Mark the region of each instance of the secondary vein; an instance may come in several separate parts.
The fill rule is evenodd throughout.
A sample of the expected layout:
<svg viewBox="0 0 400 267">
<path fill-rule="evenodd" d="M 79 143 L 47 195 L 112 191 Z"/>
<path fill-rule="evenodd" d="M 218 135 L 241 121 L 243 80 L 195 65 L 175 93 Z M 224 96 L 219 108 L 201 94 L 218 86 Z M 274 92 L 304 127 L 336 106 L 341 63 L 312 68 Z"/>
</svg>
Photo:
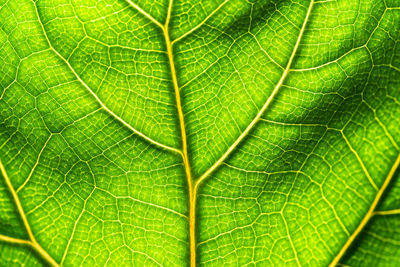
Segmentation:
<svg viewBox="0 0 400 267">
<path fill-rule="evenodd" d="M 23 223 L 30 239 L 30 241 L 23 242 L 25 244 L 28 244 L 40 254 L 50 265 L 55 266 L 59 266 L 57 262 L 42 248 L 36 240 L 34 236 L 29 223 L 27 219 L 24 211 L 18 196 L 7 174 L 3 164 L 0 159 L 0 170 L 2 174 L 8 188 L 13 198 L 14 202 L 16 206 Z M 13 238 L 3 238 L 3 241 L 14 241 L 15 243 L 22 240 L 20 240 Z M 18 242 L 18 243 L 22 243 L 22 242 Z"/>
<path fill-rule="evenodd" d="M 153 22 L 154 23 L 161 28 L 163 28 L 163 25 L 149 14 L 146 12 L 141 8 L 133 2 L 129 0 L 126 1 L 137 10 L 143 15 Z"/>
<path fill-rule="evenodd" d="M 375 214 L 374 212 L 385 191 L 393 178 L 395 173 L 397 169 L 400 165 L 400 154 L 399 154 L 388 174 L 382 186 L 379 190 L 368 211 L 356 229 L 353 233 L 348 239 L 339 252 L 333 260 L 329 266 L 332 267 L 336 266 L 347 250 L 351 245 L 356 238 L 362 231 L 369 221 Z"/>
<path fill-rule="evenodd" d="M 280 79 L 269 97 L 266 102 L 260 110 L 255 117 L 247 127 L 235 141 L 221 157 L 197 180 L 194 187 L 196 191 L 199 186 L 204 180 L 206 178 L 222 164 L 223 162 L 235 149 L 248 134 L 253 128 L 261 118 L 261 117 L 267 109 L 278 92 L 282 85 L 291 67 L 292 63 L 297 51 L 306 27 L 314 2 L 314 0 L 311 0 L 307 11 L 305 19 L 301 28 L 297 39 L 290 57 L 285 69 Z"/>
<path fill-rule="evenodd" d="M 375 211 L 374 210 L 373 215 L 385 216 L 390 215 L 400 215 L 400 209 L 393 209 L 391 210 L 381 210 Z"/>
<path fill-rule="evenodd" d="M 157 141 L 149 137 L 143 133 L 133 127 L 116 114 L 106 106 L 94 92 L 81 78 L 76 72 L 67 59 L 64 58 L 52 45 L 42 22 L 35 2 L 33 1 L 35 7 L 35 11 L 40 25 L 42 29 L 43 33 L 50 48 L 68 67 L 77 79 L 90 93 L 93 96 L 103 109 L 132 131 L 136 134 L 140 136 L 144 139 L 153 144 L 170 151 L 181 154 L 180 150 L 173 147 L 168 146 Z M 141 9 L 137 9 L 145 16 L 145 11 L 141 12 Z M 150 19 L 151 16 L 148 15 L 147 17 Z M 163 27 L 160 23 L 161 27 L 162 29 Z"/>
<path fill-rule="evenodd" d="M 174 40 L 173 40 L 171 44 L 173 45 L 174 44 L 180 40 L 186 37 L 195 31 L 199 28 L 210 18 L 224 6 L 229 0 L 226 0 L 219 5 L 219 6 L 197 25 L 190 30 L 178 37 Z"/>
<path fill-rule="evenodd" d="M 4 242 L 17 244 L 26 245 L 31 245 L 31 242 L 27 240 L 11 237 L 3 235 L 0 234 L 0 241 L 4 241 Z"/>
</svg>

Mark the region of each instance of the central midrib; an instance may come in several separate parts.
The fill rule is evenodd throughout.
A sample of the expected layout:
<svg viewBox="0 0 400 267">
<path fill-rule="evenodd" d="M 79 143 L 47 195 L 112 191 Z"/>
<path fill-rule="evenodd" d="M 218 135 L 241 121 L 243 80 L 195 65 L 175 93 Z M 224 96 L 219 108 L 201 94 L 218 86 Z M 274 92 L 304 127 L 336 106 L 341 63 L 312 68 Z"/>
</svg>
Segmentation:
<svg viewBox="0 0 400 267">
<path fill-rule="evenodd" d="M 169 4 L 165 25 L 161 26 L 165 40 L 171 74 L 175 95 L 180 127 L 182 143 L 182 153 L 180 153 L 182 157 L 185 171 L 188 189 L 189 207 L 189 225 L 190 267 L 196 267 L 196 230 L 195 226 L 196 218 L 196 208 L 197 194 L 200 184 L 213 172 L 217 169 L 220 165 L 232 152 L 243 139 L 244 139 L 257 123 L 281 87 L 290 69 L 303 35 L 315 0 L 311 0 L 302 26 L 288 62 L 282 74 L 280 79 L 266 102 L 252 121 L 229 148 L 207 171 L 194 181 L 192 179 L 190 164 L 188 153 L 187 139 L 183 111 L 181 101 L 180 90 L 177 77 L 173 53 L 173 47 L 174 41 L 171 43 L 169 32 L 169 25 L 171 14 L 173 0 L 171 0 Z"/>
<path fill-rule="evenodd" d="M 182 157 L 186 176 L 188 190 L 189 206 L 189 225 L 190 259 L 190 264 L 192 267 L 196 266 L 196 251 L 195 228 L 195 217 L 196 191 L 193 187 L 192 178 L 189 160 L 188 156 L 187 139 L 183 111 L 181 102 L 180 91 L 177 78 L 173 54 L 173 49 L 169 33 L 169 24 L 171 15 L 172 5 L 173 1 L 171 0 L 169 4 L 167 16 L 165 24 L 162 28 L 163 33 L 165 40 L 167 51 L 173 85 L 175 94 L 177 111 L 178 113 L 180 127 L 182 143 L 182 152 L 180 153 Z"/>
<path fill-rule="evenodd" d="M 264 105 L 252 121 L 242 133 L 222 156 L 206 171 L 197 179 L 192 178 L 190 163 L 188 153 L 188 147 L 182 103 L 174 59 L 173 50 L 173 45 L 179 40 L 191 33 L 191 31 L 172 41 L 169 32 L 169 26 L 172 10 L 173 0 L 169 2 L 167 17 L 164 25 L 159 22 L 130 0 L 126 1 L 153 22 L 162 30 L 165 41 L 172 81 L 174 89 L 176 105 L 179 121 L 182 141 L 181 150 L 169 147 L 155 141 L 136 130 L 131 127 L 129 127 L 147 140 L 163 148 L 179 153 L 183 161 L 187 183 L 189 204 L 189 225 L 190 267 L 196 267 L 196 230 L 195 226 L 196 218 L 196 205 L 197 195 L 200 184 L 216 170 L 220 165 L 235 149 L 240 142 L 244 139 L 259 120 L 281 87 L 290 69 L 308 20 L 313 4 L 314 0 L 311 0 L 306 16 L 293 49 L 292 53 L 278 83 Z M 218 10 L 228 1 L 224 1 L 217 9 Z M 201 24 L 202 24 L 211 16 L 208 16 Z M 97 96 L 95 95 L 96 99 L 101 103 Z M 118 118 L 116 115 L 110 112 L 113 115 Z M 68 64 L 71 69 L 73 68 Z M 108 110 L 105 106 L 103 107 Z"/>
</svg>

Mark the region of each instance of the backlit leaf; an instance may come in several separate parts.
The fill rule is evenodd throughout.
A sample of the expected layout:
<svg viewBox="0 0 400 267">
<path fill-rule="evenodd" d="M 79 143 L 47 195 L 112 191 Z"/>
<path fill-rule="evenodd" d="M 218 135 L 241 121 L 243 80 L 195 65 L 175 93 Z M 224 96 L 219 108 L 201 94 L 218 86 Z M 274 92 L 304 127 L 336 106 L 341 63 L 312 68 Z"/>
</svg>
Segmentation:
<svg viewBox="0 0 400 267">
<path fill-rule="evenodd" d="M 400 262 L 400 184 L 396 170 L 400 163 L 400 0 L 394 0 L 164 0 L 0 0 L 0 266 L 62 265 L 67 266 L 345 266 L 398 266 Z"/>
</svg>

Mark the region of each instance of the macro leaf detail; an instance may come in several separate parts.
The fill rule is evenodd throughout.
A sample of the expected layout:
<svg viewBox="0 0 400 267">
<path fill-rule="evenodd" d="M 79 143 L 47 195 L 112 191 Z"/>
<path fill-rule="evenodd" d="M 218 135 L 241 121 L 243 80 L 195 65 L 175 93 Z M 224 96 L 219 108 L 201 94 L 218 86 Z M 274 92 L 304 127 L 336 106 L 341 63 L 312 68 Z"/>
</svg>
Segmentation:
<svg viewBox="0 0 400 267">
<path fill-rule="evenodd" d="M 398 172 L 400 161 L 400 3 L 396 0 L 250 0 L 173 0 L 112 0 L 0 0 L 0 266 L 7 266 L 291 266 L 398 266 L 400 262 L 400 180 Z"/>
</svg>

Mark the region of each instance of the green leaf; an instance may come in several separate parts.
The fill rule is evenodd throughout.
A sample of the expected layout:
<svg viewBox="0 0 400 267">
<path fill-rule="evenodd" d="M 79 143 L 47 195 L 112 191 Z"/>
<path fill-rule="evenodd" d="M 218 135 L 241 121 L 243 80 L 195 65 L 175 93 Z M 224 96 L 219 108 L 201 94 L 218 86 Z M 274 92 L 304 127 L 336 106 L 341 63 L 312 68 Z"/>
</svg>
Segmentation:
<svg viewBox="0 0 400 267">
<path fill-rule="evenodd" d="M 396 266 L 400 264 L 400 196 L 399 192 L 400 188 L 400 180 L 399 169 L 382 199 L 381 202 L 372 215 L 373 216 L 364 228 L 343 258 L 342 261 L 346 266 L 364 266 L 368 265 L 379 266 Z"/>
<path fill-rule="evenodd" d="M 354 266 L 396 266 L 400 264 L 400 184 L 396 170 L 400 163 L 400 2 L 396 0 L 267 0 L 263 1 L 225 0 L 214 1 L 78 0 L 0 0 L 0 266 L 64 265 L 69 266 L 223 266 L 333 266 L 338 264 Z"/>
</svg>

